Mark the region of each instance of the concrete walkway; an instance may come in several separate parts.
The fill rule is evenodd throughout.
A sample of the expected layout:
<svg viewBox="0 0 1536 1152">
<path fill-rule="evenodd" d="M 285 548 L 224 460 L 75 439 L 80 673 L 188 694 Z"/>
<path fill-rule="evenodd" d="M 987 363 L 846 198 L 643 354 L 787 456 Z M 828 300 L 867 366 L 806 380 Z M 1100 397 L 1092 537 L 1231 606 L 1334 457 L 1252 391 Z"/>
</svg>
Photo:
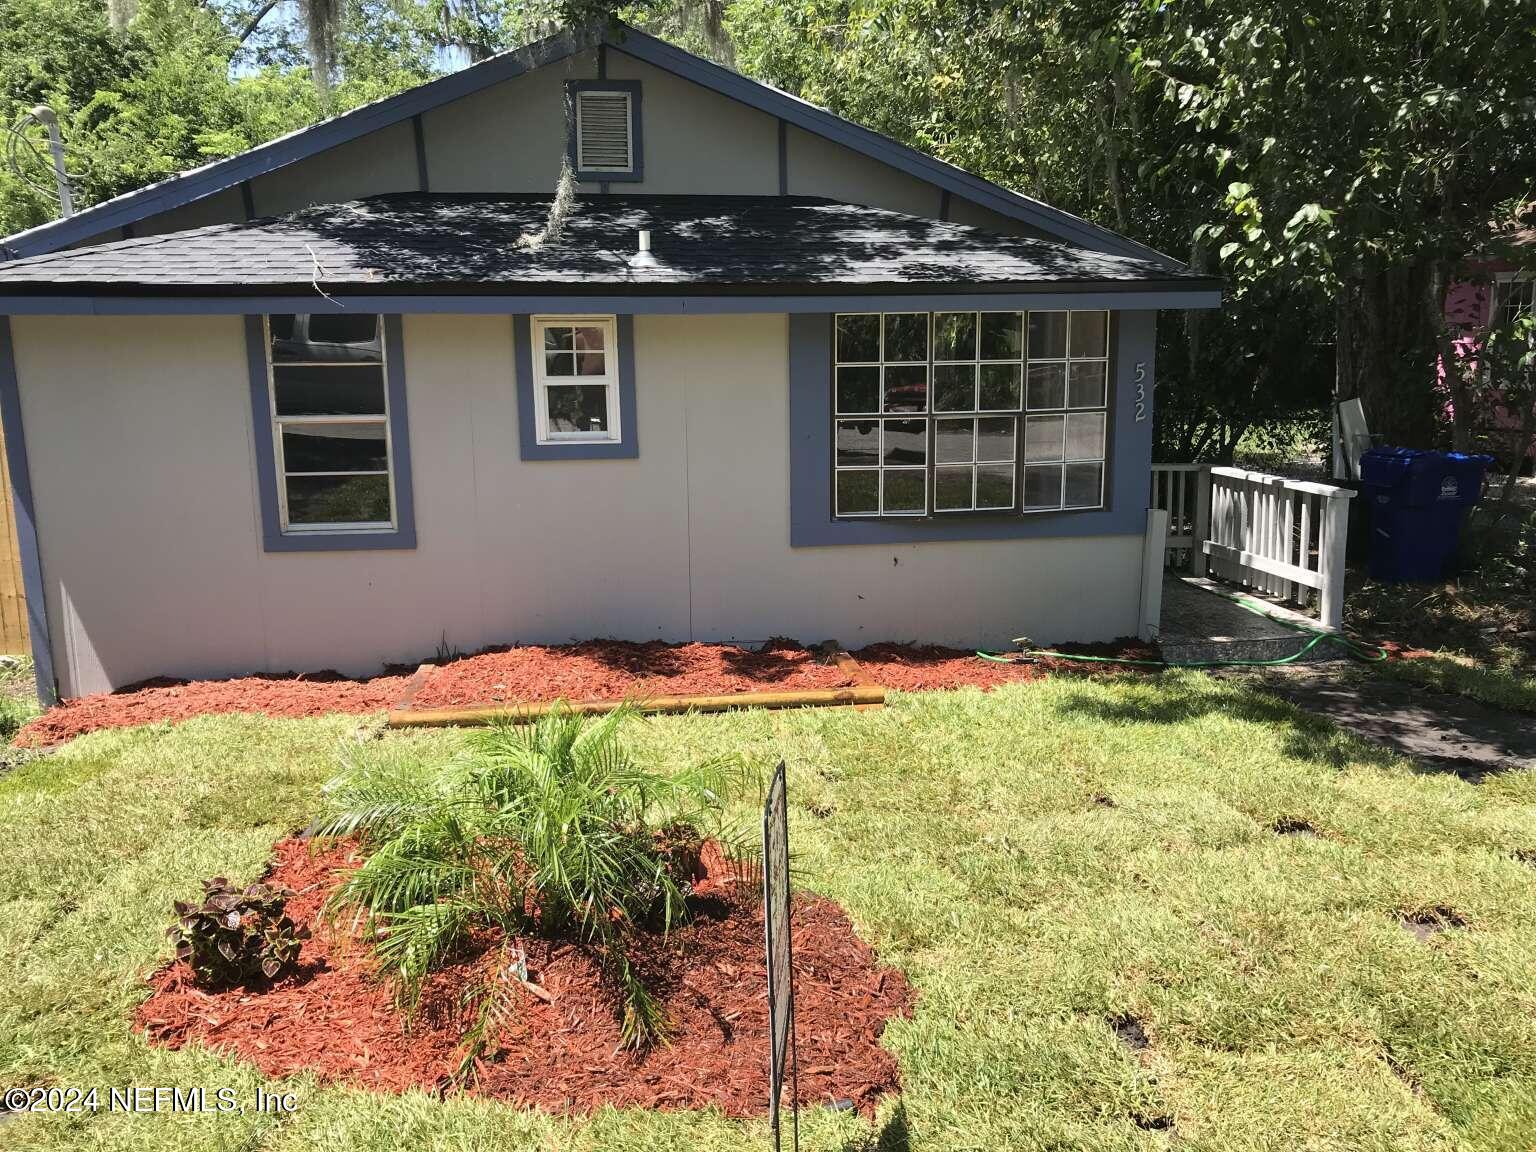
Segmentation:
<svg viewBox="0 0 1536 1152">
<path fill-rule="evenodd" d="M 1361 666 L 1333 661 L 1246 673 L 1246 677 L 1309 712 L 1327 718 L 1344 729 L 1407 756 L 1430 769 L 1451 772 L 1475 784 L 1491 773 L 1536 769 L 1536 718 L 1488 706 L 1463 696 L 1433 692 L 1420 686 L 1389 679 Z"/>
</svg>

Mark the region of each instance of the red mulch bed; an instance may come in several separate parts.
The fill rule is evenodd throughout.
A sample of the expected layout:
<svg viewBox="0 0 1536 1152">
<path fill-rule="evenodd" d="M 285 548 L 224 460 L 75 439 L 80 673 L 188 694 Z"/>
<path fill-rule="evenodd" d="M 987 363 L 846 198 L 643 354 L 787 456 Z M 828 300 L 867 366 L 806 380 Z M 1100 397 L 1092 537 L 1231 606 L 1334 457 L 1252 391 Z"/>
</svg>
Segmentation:
<svg viewBox="0 0 1536 1152">
<path fill-rule="evenodd" d="M 1039 657 L 1028 663 L 1002 663 L 980 659 L 974 651 L 935 646 L 880 643 L 862 648 L 853 653 L 868 682 L 907 692 L 950 689 L 971 686 L 991 688 L 1002 684 L 1035 680 L 1048 675 L 1104 675 L 1135 670 L 1136 665 L 1095 663 Z M 1054 650 L 1073 654 L 1159 660 L 1157 649 L 1129 637 L 1109 643 L 1059 645 Z"/>
<path fill-rule="evenodd" d="M 648 643 L 594 640 L 568 646 L 499 648 L 434 667 L 410 704 L 417 708 L 489 705 L 692 694 L 725 695 L 758 691 L 841 688 L 854 682 L 844 669 L 791 641 L 775 640 L 754 651 L 729 645 Z M 162 678 L 62 703 L 25 725 L 16 737 L 17 744 L 46 747 L 97 729 L 188 719 L 197 715 L 242 712 L 301 718 L 333 713 L 366 713 L 394 707 L 410 680 L 392 671 L 371 679 L 348 679 L 334 672 L 259 675 L 227 680 L 185 681 Z M 971 651 L 933 646 L 881 643 L 855 651 L 864 683 L 905 691 L 982 687 L 1036 679 L 1047 674 L 1108 674 L 1128 667 L 1043 659 L 1014 665 L 982 661 Z M 1063 652 L 1156 659 L 1156 650 L 1133 639 L 1106 644 L 1060 646 Z"/>
<path fill-rule="evenodd" d="M 241 712 L 293 718 L 313 717 L 335 712 L 362 713 L 386 709 L 401 694 L 407 682 L 407 676 L 388 674 L 365 680 L 348 679 L 333 671 L 307 674 L 263 674 L 234 679 L 193 681 L 158 678 L 127 686 L 115 692 L 84 696 L 60 704 L 25 725 L 15 738 L 18 744 L 40 746 L 55 744 L 98 729 L 189 719 L 199 715 Z"/>
<path fill-rule="evenodd" d="M 670 1026 L 669 1043 L 640 1056 L 619 1049 L 618 1020 L 589 954 L 574 944 L 526 940 L 530 976 L 554 997 L 550 1004 L 522 991 L 499 1051 L 480 1064 L 474 1093 L 550 1110 L 583 1113 L 605 1105 L 673 1110 L 717 1107 L 733 1117 L 760 1115 L 766 1110 L 768 1043 L 762 919 L 753 881 L 739 884 L 717 866 L 699 883 L 694 919 L 639 959 L 642 973 L 663 999 Z M 206 993 L 194 987 L 185 965 L 171 965 L 152 976 L 153 995 L 136 1012 L 136 1024 L 151 1040 L 176 1049 L 192 1040 L 251 1061 L 268 1077 L 312 1071 L 324 1082 L 350 1082 L 378 1090 L 443 1089 L 457 1066 L 462 1021 L 458 994 L 494 953 L 467 957 L 432 979 L 424 1000 L 425 1010 L 408 1031 L 387 990 L 369 977 L 368 956 L 357 940 L 319 930 L 303 944 L 298 971 L 270 987 Z M 835 903 L 797 895 L 793 913 L 800 1098 L 804 1104 L 849 1099 L 868 1116 L 882 1096 L 899 1088 L 895 1059 L 878 1042 L 887 1019 L 909 1014 L 914 994 L 899 971 L 879 966 Z M 271 880 L 296 890 L 288 909 L 297 922 L 309 921 L 356 858 L 345 844 L 313 855 L 304 841 L 280 841 Z"/>
<path fill-rule="evenodd" d="M 412 702 L 420 708 L 541 702 L 555 700 L 640 698 L 670 695 L 726 695 L 756 691 L 842 688 L 852 681 L 843 671 L 794 641 L 774 640 L 756 650 L 725 645 L 649 643 L 595 640 L 566 646 L 531 646 L 500 648 L 452 661 L 434 670 Z"/>
</svg>

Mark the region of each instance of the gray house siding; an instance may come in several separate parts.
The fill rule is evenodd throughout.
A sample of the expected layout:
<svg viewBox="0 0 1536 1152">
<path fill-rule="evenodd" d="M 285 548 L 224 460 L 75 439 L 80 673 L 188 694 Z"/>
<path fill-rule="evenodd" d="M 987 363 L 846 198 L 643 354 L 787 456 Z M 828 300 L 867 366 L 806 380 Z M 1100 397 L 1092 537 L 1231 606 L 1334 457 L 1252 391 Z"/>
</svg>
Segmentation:
<svg viewBox="0 0 1536 1152">
<path fill-rule="evenodd" d="M 640 81 L 643 93 L 645 179 L 614 187 L 626 193 L 812 195 L 977 226 L 1001 233 L 1041 237 L 1047 234 L 811 132 L 786 124 L 781 152 L 779 119 L 613 48 L 606 49 L 606 79 Z M 598 51 L 593 48 L 420 113 L 421 152 L 418 158 L 416 129 L 409 119 L 248 181 L 251 213 L 259 217 L 389 192 L 539 193 L 553 190 L 566 149 L 564 86 L 567 81 L 598 78 Z M 132 235 L 149 235 L 248 218 L 241 191 L 228 189 L 133 224 Z M 121 238 L 116 232 L 93 241 Z"/>
<path fill-rule="evenodd" d="M 196 676 L 326 668 L 357 674 L 428 655 L 442 639 L 466 651 L 499 642 L 556 642 L 602 634 L 635 639 L 759 641 L 778 634 L 855 645 L 888 638 L 1000 647 L 1024 632 L 1044 642 L 1112 638 L 1137 628 L 1141 534 L 792 548 L 789 318 L 781 313 L 713 316 L 641 315 L 634 318 L 636 418 L 643 449 L 634 460 L 521 460 L 512 320 L 507 316 L 409 315 L 402 319 L 417 545 L 410 550 L 279 553 L 265 551 L 243 320 L 239 317 L 17 317 L 11 322 L 56 671 L 65 696 L 104 690 L 160 673 Z"/>
</svg>

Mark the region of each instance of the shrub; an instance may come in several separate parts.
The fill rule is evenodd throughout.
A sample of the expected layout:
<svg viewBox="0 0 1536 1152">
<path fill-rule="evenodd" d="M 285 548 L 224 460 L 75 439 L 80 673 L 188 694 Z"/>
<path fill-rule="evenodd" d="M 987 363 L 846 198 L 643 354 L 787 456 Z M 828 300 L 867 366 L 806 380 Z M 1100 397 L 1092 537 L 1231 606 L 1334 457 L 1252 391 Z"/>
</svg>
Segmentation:
<svg viewBox="0 0 1536 1152">
<path fill-rule="evenodd" d="M 432 774 L 393 751 L 354 750 L 348 770 L 326 787 L 337 810 L 320 824 L 323 836 L 359 835 L 370 850 L 364 864 L 335 892 L 330 909 L 359 908 L 378 931 L 374 955 L 406 1004 L 415 1006 L 426 975 L 456 952 L 476 930 L 498 929 L 506 940 L 515 934 L 573 935 L 593 949 L 620 1001 L 625 1044 L 641 1046 L 662 1036 L 664 1022 L 658 1005 L 636 973 L 631 952 L 640 928 L 667 930 L 687 917 L 686 897 L 704 840 L 712 837 L 737 856 L 746 851 L 744 839 L 724 817 L 725 802 L 750 777 L 736 757 L 715 759 L 670 776 L 635 765 L 619 736 L 635 713 L 627 706 L 598 719 L 583 718 L 558 705 L 534 723 L 499 722 L 469 735 L 467 756 Z M 499 1006 L 484 1002 L 481 1022 L 495 1017 Z"/>
<path fill-rule="evenodd" d="M 198 982 L 211 987 L 223 987 L 263 978 L 271 981 L 292 968 L 306 934 L 285 914 L 286 900 L 294 894 L 290 890 L 259 883 L 240 889 L 222 876 L 205 882 L 203 903 L 175 901 L 176 922 L 168 929 L 177 959 L 189 963 Z"/>
</svg>

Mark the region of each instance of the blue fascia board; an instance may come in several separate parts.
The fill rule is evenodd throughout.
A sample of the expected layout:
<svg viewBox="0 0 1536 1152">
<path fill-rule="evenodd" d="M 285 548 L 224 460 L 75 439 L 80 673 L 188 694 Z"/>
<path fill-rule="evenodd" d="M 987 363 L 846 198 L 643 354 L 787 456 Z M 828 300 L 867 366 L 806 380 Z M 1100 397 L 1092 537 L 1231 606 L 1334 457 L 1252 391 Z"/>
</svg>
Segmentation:
<svg viewBox="0 0 1536 1152">
<path fill-rule="evenodd" d="M 895 306 L 912 311 L 1094 309 L 1120 310 L 1213 309 L 1221 306 L 1221 291 L 1209 288 L 1068 292 L 1043 288 L 1036 292 L 922 294 L 887 292 L 784 296 L 718 295 L 639 296 L 399 295 L 359 296 L 345 294 L 289 296 L 0 296 L 0 315 L 240 315 L 252 313 L 331 313 L 349 311 L 403 314 L 514 315 L 533 312 L 614 314 L 618 315 L 812 313 L 889 310 Z"/>
<path fill-rule="evenodd" d="M 3 425 L 6 457 L 10 477 L 16 534 L 20 558 L 37 697 L 45 707 L 57 703 L 57 689 L 34 503 L 12 335 L 8 317 L 0 314 L 0 421 Z"/>
<path fill-rule="evenodd" d="M 558 62 L 597 44 L 602 37 L 596 31 L 561 32 L 525 48 L 509 51 L 467 68 L 289 134 L 229 158 L 178 175 L 88 208 L 69 218 L 53 221 L 0 240 L 0 258 L 14 259 L 56 251 L 99 234 L 175 208 L 408 119 L 550 63 Z"/>
</svg>

